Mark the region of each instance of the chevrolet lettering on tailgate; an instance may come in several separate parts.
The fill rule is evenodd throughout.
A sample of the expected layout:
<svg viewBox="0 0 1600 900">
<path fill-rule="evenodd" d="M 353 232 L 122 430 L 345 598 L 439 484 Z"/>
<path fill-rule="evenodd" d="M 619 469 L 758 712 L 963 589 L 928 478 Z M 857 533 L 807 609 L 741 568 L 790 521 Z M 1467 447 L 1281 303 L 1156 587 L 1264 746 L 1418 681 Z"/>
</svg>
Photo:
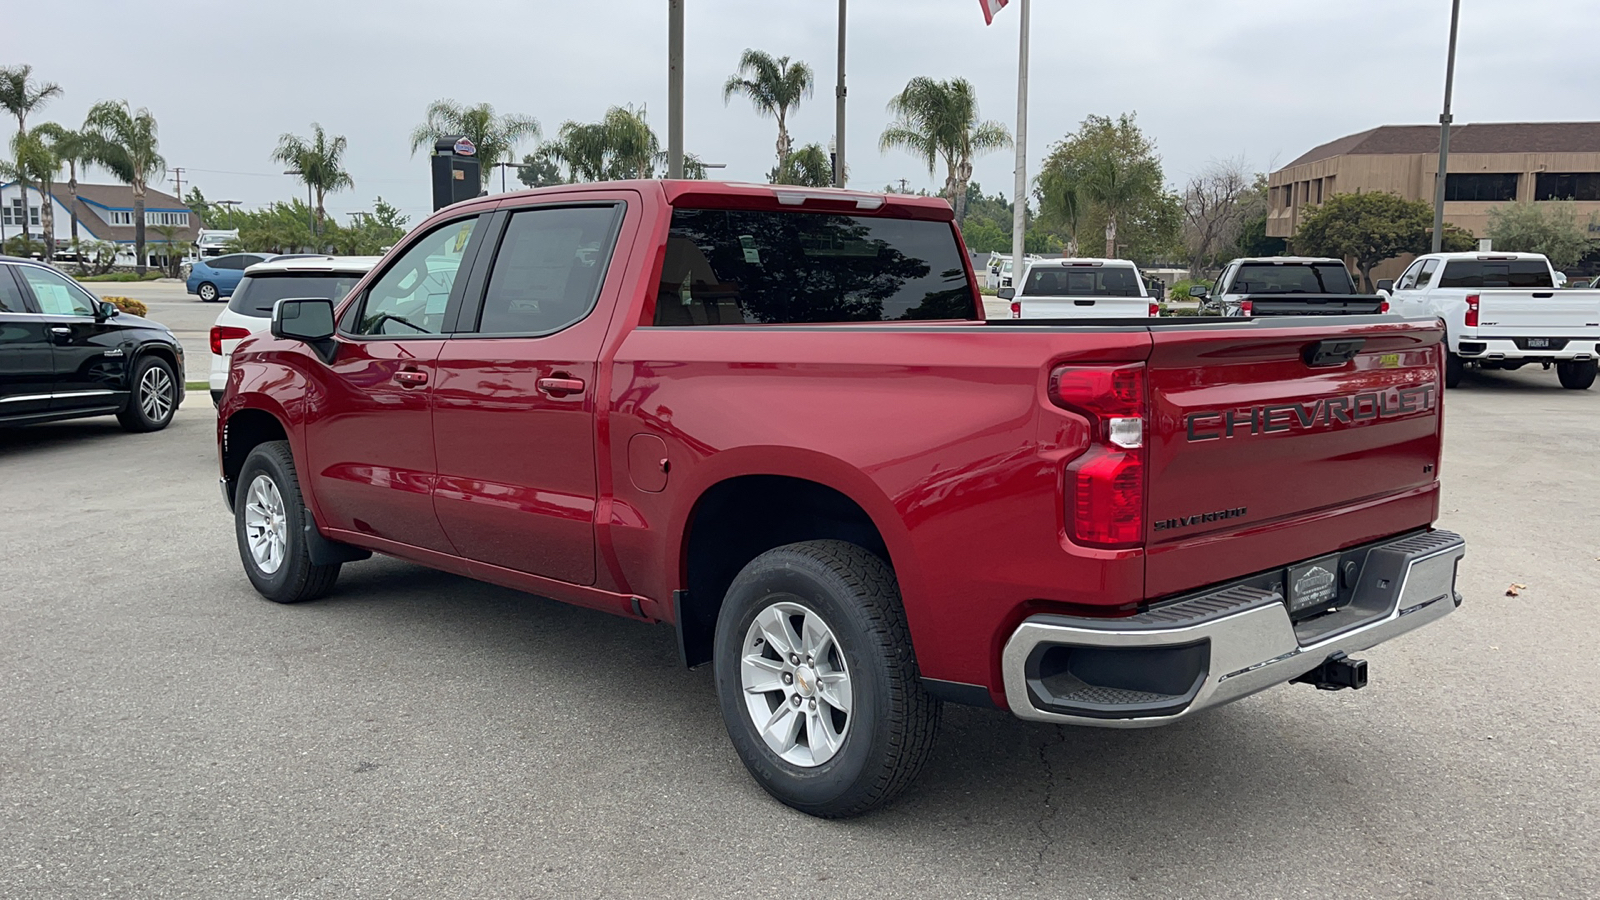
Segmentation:
<svg viewBox="0 0 1600 900">
<path fill-rule="evenodd" d="M 1308 430 L 1331 427 L 1336 424 L 1348 425 L 1433 411 L 1437 402 L 1436 385 L 1429 384 L 1319 399 L 1314 402 L 1267 405 L 1227 410 L 1194 412 L 1186 416 L 1186 435 L 1189 442 L 1207 441 L 1238 436 L 1288 432 L 1295 429 Z"/>
</svg>

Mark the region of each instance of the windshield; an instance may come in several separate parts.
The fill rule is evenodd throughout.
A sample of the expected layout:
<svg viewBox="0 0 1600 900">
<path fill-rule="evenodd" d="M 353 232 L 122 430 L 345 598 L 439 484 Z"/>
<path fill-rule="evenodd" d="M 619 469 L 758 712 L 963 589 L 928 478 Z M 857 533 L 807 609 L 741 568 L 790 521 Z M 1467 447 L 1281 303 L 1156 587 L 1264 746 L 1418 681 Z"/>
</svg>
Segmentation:
<svg viewBox="0 0 1600 900">
<path fill-rule="evenodd" d="M 1138 280 L 1133 269 L 1124 266 L 1104 267 L 1035 266 L 1030 269 L 1024 284 L 1023 296 L 1139 297 L 1140 293 Z"/>
<path fill-rule="evenodd" d="M 1449 260 L 1436 286 L 1442 288 L 1490 288 L 1499 287 L 1522 288 L 1554 288 L 1550 267 L 1543 260 L 1535 259 L 1519 260 Z"/>
<path fill-rule="evenodd" d="M 1291 294 L 1298 293 L 1355 294 L 1353 282 L 1344 266 L 1336 263 L 1262 264 L 1245 263 L 1234 277 L 1228 292 L 1240 294 Z"/>
<path fill-rule="evenodd" d="M 326 298 L 337 304 L 363 276 L 355 273 L 322 273 L 278 273 L 247 276 L 242 279 L 229 303 L 230 311 L 251 317 L 266 318 L 271 316 L 273 306 L 278 300 L 288 298 Z"/>
</svg>

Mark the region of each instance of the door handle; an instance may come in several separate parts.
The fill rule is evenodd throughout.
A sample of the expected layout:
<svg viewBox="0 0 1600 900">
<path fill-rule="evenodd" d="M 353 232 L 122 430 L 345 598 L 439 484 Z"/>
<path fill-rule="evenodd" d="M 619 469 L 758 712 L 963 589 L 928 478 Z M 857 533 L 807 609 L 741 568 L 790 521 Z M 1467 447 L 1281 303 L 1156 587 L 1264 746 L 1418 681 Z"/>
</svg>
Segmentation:
<svg viewBox="0 0 1600 900">
<path fill-rule="evenodd" d="M 423 371 L 415 370 L 403 370 L 398 372 L 394 376 L 394 380 L 405 387 L 415 387 L 423 385 L 427 383 L 429 379 L 428 373 Z"/>
<path fill-rule="evenodd" d="M 55 335 L 62 336 L 67 336 L 71 334 L 71 329 L 67 327 L 58 326 L 50 328 L 50 332 Z"/>
<path fill-rule="evenodd" d="M 538 390 L 556 399 L 571 394 L 575 394 L 583 392 L 586 386 L 583 380 L 570 377 L 548 377 L 538 379 L 536 383 Z"/>
</svg>

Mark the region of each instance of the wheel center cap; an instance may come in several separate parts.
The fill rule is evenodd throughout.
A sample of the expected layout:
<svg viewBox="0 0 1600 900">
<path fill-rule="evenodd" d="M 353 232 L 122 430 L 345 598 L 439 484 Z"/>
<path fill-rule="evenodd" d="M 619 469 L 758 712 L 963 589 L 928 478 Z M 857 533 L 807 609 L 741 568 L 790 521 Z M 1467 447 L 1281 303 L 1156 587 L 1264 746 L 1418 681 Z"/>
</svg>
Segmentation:
<svg viewBox="0 0 1600 900">
<path fill-rule="evenodd" d="M 810 666 L 802 665 L 795 670 L 795 681 L 802 696 L 809 697 L 814 694 L 817 684 L 817 674 Z"/>
</svg>

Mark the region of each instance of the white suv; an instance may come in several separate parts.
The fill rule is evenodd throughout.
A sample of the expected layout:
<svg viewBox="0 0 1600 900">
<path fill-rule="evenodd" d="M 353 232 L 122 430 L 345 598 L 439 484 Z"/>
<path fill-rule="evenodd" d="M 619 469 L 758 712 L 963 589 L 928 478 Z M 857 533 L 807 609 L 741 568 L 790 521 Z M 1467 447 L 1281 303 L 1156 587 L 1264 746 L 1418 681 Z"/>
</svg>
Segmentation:
<svg viewBox="0 0 1600 900">
<path fill-rule="evenodd" d="M 316 297 L 330 299 L 337 303 L 345 297 L 353 286 L 380 261 L 381 257 L 349 257 L 317 256 L 272 260 L 250 266 L 210 331 L 211 360 L 209 386 L 214 404 L 219 404 L 226 386 L 232 351 L 243 339 L 268 329 L 273 306 L 279 299 Z"/>
</svg>

